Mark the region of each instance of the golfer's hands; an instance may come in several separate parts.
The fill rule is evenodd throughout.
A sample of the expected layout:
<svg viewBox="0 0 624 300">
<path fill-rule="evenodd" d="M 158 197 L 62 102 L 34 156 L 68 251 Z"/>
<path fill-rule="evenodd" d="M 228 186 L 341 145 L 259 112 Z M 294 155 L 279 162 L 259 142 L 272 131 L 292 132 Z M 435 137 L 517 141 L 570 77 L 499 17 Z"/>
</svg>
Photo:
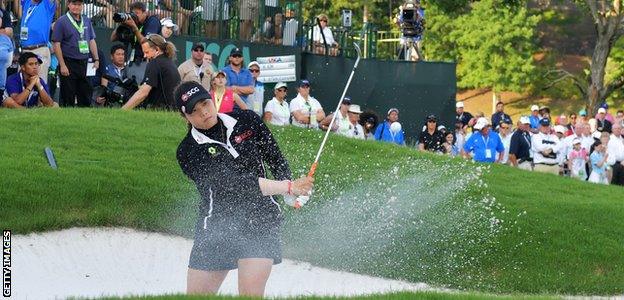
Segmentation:
<svg viewBox="0 0 624 300">
<path fill-rule="evenodd" d="M 309 196 L 311 193 L 313 186 L 314 178 L 309 176 L 305 176 L 307 177 L 302 177 L 293 181 L 292 182 L 291 191 L 291 195 L 296 196 Z"/>
</svg>

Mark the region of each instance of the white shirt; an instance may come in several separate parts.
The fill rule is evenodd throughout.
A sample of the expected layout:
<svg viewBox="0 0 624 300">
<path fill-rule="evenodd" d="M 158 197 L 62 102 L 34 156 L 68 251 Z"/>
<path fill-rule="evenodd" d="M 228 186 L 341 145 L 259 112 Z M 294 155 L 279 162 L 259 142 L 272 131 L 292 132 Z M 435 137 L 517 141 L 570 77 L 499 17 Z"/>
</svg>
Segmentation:
<svg viewBox="0 0 624 300">
<path fill-rule="evenodd" d="M 607 152 L 609 156 L 606 162 L 610 165 L 614 165 L 617 161 L 621 162 L 624 161 L 624 140 L 623 136 L 617 137 L 615 135 L 611 134 L 607 147 Z"/>
<path fill-rule="evenodd" d="M 349 130 L 345 131 L 339 131 L 339 134 L 341 134 L 351 138 L 361 139 L 365 139 L 363 128 L 359 123 L 354 124 L 356 125 L 350 124 Z"/>
<path fill-rule="evenodd" d="M 544 134 L 540 132 L 532 136 L 531 145 L 531 149 L 533 153 L 534 163 L 541 163 L 554 165 L 559 163 L 559 158 L 548 158 L 543 156 L 541 152 L 547 149 L 552 149 L 552 152 L 558 155 L 561 148 L 561 144 L 559 140 L 556 135 L 552 134 Z"/>
<path fill-rule="evenodd" d="M 313 96 L 308 96 L 308 102 L 299 94 L 295 98 L 291 100 L 290 105 L 290 112 L 293 113 L 298 111 L 304 114 L 304 116 L 308 117 L 312 115 L 315 119 L 319 109 L 323 110 L 321 105 Z M 305 127 L 318 128 L 318 119 L 315 123 L 313 119 L 311 124 L 304 124 L 297 121 L 293 115 L 292 121 L 292 125 L 299 127 Z"/>
<path fill-rule="evenodd" d="M 505 136 L 504 138 L 499 132 L 499 136 L 504 146 L 504 153 L 503 158 L 501 161 L 502 164 L 506 164 L 508 162 L 510 146 L 511 138 L 512 134 L 507 134 L 506 138 Z"/>
<path fill-rule="evenodd" d="M 278 100 L 275 97 L 267 103 L 265 107 L 265 113 L 268 112 L 272 114 L 272 118 L 271 119 L 270 124 L 281 126 L 290 125 L 290 113 L 289 104 L 285 100 L 280 104 Z"/>
<path fill-rule="evenodd" d="M 325 27 L 324 29 L 323 27 L 323 33 L 325 37 L 325 41 L 326 41 L 328 46 L 331 46 L 336 43 L 334 39 L 333 34 L 330 28 L 329 27 Z M 313 41 L 321 44 L 324 42 L 318 25 L 313 27 Z"/>
</svg>

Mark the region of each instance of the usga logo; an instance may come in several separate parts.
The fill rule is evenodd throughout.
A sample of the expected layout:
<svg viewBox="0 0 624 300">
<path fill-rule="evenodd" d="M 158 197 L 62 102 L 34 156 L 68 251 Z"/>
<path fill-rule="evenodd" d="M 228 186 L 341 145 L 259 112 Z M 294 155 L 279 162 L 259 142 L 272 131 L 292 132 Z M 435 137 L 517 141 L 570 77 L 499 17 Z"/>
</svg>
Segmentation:
<svg viewBox="0 0 624 300">
<path fill-rule="evenodd" d="M 184 102 L 186 102 L 188 99 L 189 98 L 196 93 L 199 92 L 199 88 L 198 87 L 194 87 L 181 96 L 181 100 Z"/>
</svg>

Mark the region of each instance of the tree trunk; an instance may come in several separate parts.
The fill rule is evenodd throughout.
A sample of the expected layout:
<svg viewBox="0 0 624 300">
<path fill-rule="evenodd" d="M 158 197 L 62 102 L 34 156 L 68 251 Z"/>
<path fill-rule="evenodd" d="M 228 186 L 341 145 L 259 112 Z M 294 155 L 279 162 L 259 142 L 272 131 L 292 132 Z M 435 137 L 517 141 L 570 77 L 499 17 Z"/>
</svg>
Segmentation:
<svg viewBox="0 0 624 300">
<path fill-rule="evenodd" d="M 588 92 L 588 110 L 592 112 L 592 115 L 596 113 L 599 107 L 608 95 L 605 95 L 606 87 L 604 83 L 605 72 L 607 61 L 611 48 L 610 37 L 606 36 L 603 34 L 599 33 L 595 48 L 592 57 L 590 71 L 591 69 L 590 82 Z"/>
</svg>

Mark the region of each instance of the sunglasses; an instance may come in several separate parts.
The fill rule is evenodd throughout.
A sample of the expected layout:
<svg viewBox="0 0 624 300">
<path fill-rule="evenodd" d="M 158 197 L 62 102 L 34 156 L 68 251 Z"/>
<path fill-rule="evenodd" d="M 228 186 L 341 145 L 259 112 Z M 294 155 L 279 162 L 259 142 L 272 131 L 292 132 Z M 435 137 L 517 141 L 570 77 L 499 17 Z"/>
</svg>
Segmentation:
<svg viewBox="0 0 624 300">
<path fill-rule="evenodd" d="M 240 58 L 243 56 L 241 55 L 235 54 L 237 55 L 233 55 L 230 57 L 236 58 Z"/>
<path fill-rule="evenodd" d="M 258 73 L 261 71 L 258 69 L 250 69 L 248 70 L 252 73 Z"/>
<path fill-rule="evenodd" d="M 199 52 L 204 52 L 204 49 L 198 48 L 197 48 L 192 51 Z"/>
<path fill-rule="evenodd" d="M 148 41 L 149 41 L 153 43 L 153 44 L 157 46 L 161 46 L 162 44 L 154 40 L 153 38 L 157 36 L 156 34 L 150 34 L 145 37 Z"/>
</svg>

